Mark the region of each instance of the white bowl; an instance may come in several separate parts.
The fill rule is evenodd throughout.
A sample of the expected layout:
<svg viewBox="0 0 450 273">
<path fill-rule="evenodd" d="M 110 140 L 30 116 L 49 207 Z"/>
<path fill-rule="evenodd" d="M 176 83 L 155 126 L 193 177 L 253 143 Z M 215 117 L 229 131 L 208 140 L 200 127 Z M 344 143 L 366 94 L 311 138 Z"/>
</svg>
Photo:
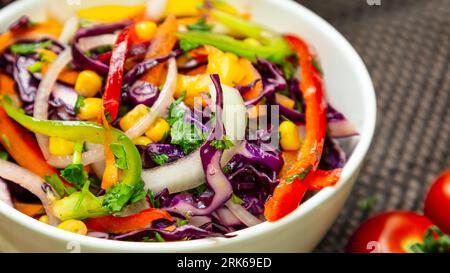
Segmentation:
<svg viewBox="0 0 450 273">
<path fill-rule="evenodd" d="M 0 234 L 13 246 L 8 250 L 40 252 L 67 252 L 71 251 L 92 252 L 309 252 L 315 247 L 335 220 L 349 195 L 373 136 L 376 118 L 376 102 L 372 82 L 364 64 L 356 52 L 343 36 L 320 17 L 295 2 L 287 0 L 233 0 L 232 4 L 250 6 L 255 21 L 281 32 L 298 34 L 315 47 L 321 59 L 329 99 L 336 108 L 342 111 L 357 128 L 361 135 L 359 142 L 344 168 L 340 182 L 334 187 L 324 189 L 303 204 L 288 216 L 274 223 L 267 222 L 236 232 L 237 237 L 194 240 L 182 242 L 146 243 L 111 241 L 72 234 L 47 225 L 33 219 L 0 202 Z M 26 14 L 35 18 L 43 15 L 46 2 L 38 0 L 20 0 L 0 10 L 0 25 L 3 29 L 20 16 Z"/>
</svg>

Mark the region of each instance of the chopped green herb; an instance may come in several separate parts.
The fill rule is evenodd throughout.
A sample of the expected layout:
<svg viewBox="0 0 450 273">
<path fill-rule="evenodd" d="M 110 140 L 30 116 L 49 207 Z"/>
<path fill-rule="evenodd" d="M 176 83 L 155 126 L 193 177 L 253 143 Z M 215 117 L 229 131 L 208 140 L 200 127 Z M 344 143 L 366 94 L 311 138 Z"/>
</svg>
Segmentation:
<svg viewBox="0 0 450 273">
<path fill-rule="evenodd" d="M 80 108 L 84 106 L 85 105 L 84 101 L 84 97 L 79 95 L 77 98 L 77 100 L 75 104 L 74 110 L 75 114 L 78 114 L 80 112 Z"/>
<path fill-rule="evenodd" d="M 193 42 L 183 39 L 181 39 L 180 42 L 180 47 L 184 52 L 188 52 L 194 49 L 199 47 L 201 45 L 198 43 Z"/>
<path fill-rule="evenodd" d="M 131 204 L 132 203 L 135 203 L 141 201 L 146 196 L 147 192 L 144 188 L 145 184 L 142 180 L 134 186 L 134 191 L 130 199 Z"/>
<path fill-rule="evenodd" d="M 115 164 L 119 169 L 126 170 L 128 169 L 128 165 L 127 160 L 125 149 L 123 145 L 124 144 L 113 143 L 109 145 L 109 146 L 116 159 Z"/>
<path fill-rule="evenodd" d="M 206 23 L 206 22 L 205 18 L 200 18 L 196 23 L 187 25 L 187 29 L 193 31 L 207 31 L 205 32 L 212 31 L 210 30 L 214 27 L 211 25 Z"/>
<path fill-rule="evenodd" d="M 231 171 L 231 166 L 228 164 L 224 166 L 223 171 L 225 173 L 227 173 Z"/>
<path fill-rule="evenodd" d="M 176 222 L 177 227 L 179 227 L 185 225 L 189 223 L 189 220 L 183 220 L 178 218 L 177 217 Z"/>
<path fill-rule="evenodd" d="M 169 156 L 165 154 L 154 154 L 156 155 L 152 155 L 152 160 L 158 165 L 164 165 L 169 160 Z"/>
<path fill-rule="evenodd" d="M 155 193 L 153 191 L 149 190 L 147 196 L 148 196 L 152 207 L 155 208 L 160 208 L 161 205 L 160 204 L 159 200 L 156 200 L 155 197 Z"/>
<path fill-rule="evenodd" d="M 184 153 L 188 154 L 196 149 L 202 145 L 206 137 L 203 133 L 201 129 L 194 124 L 185 121 L 186 107 L 180 104 L 184 101 L 184 94 L 169 106 L 169 116 L 167 120 L 171 126 L 170 133 L 171 139 L 171 143 L 178 145 L 182 148 Z"/>
<path fill-rule="evenodd" d="M 235 204 L 241 205 L 243 204 L 243 200 L 235 194 L 233 192 L 231 199 L 231 201 Z"/>
<path fill-rule="evenodd" d="M 233 147 L 233 142 L 230 140 L 225 136 L 222 140 L 214 140 L 211 142 L 211 146 L 218 150 L 225 150 L 230 148 Z"/>
<path fill-rule="evenodd" d="M 133 194 L 133 187 L 130 186 L 126 184 L 120 183 L 114 185 L 107 190 L 103 201 L 103 207 L 107 208 L 111 213 L 118 212 L 120 212 L 123 208 L 128 202 Z"/>
<path fill-rule="evenodd" d="M 44 177 L 44 179 L 48 184 L 52 186 L 52 187 L 58 195 L 59 197 L 63 197 L 65 193 L 65 187 L 63 183 L 59 177 L 55 174 L 49 176 L 48 175 Z"/>
<path fill-rule="evenodd" d="M 10 49 L 13 53 L 21 55 L 31 54 L 35 52 L 37 49 L 42 48 L 46 48 L 52 45 L 52 41 L 51 40 L 47 40 L 49 41 L 34 43 L 27 43 L 17 44 L 11 45 Z"/>
<path fill-rule="evenodd" d="M 308 174 L 309 174 L 312 169 L 312 165 L 311 165 L 305 169 L 302 173 L 298 174 L 296 174 L 292 176 L 287 179 L 286 180 L 287 183 L 291 183 L 297 178 L 301 180 L 305 179 Z"/>
<path fill-rule="evenodd" d="M 377 202 L 377 198 L 374 196 L 370 196 L 363 199 L 362 199 L 357 202 L 357 206 L 362 212 L 366 213 L 371 211 L 376 204 Z"/>
<path fill-rule="evenodd" d="M 159 242 L 165 242 L 164 238 L 157 232 L 154 232 L 154 236 L 156 241 Z"/>
<path fill-rule="evenodd" d="M 61 176 L 68 181 L 73 184 L 76 188 L 81 189 L 84 185 L 85 183 L 88 179 L 88 175 L 86 171 L 84 170 L 84 166 L 81 164 L 69 164 L 65 169 L 61 170 Z"/>
<path fill-rule="evenodd" d="M 29 66 L 28 66 L 27 70 L 32 73 L 37 73 L 42 71 L 42 64 L 43 66 L 42 62 L 36 62 L 34 63 Z"/>
<path fill-rule="evenodd" d="M 8 160 L 9 155 L 8 153 L 4 151 L 0 151 L 0 159 L 3 160 Z"/>
<path fill-rule="evenodd" d="M 205 192 L 207 189 L 207 185 L 204 183 L 197 187 L 186 192 L 193 194 L 193 195 L 198 196 Z"/>
</svg>

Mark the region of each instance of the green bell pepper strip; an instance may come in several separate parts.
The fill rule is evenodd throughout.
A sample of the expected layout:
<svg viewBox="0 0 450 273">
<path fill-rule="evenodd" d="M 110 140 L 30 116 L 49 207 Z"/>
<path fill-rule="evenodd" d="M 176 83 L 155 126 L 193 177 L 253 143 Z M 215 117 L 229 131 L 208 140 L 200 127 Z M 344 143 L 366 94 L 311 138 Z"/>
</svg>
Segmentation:
<svg viewBox="0 0 450 273">
<path fill-rule="evenodd" d="M 10 104 L 5 97 L 1 104 L 8 116 L 32 132 L 49 136 L 63 138 L 70 141 L 78 142 L 82 141 L 99 144 L 103 144 L 105 137 L 105 132 L 103 127 L 93 122 L 41 120 L 26 115 Z M 80 219 L 90 217 L 96 217 L 109 214 L 111 212 L 102 206 L 104 196 L 100 197 L 95 197 L 84 198 L 83 203 L 76 209 L 70 206 L 75 206 L 82 192 L 75 192 L 69 196 L 54 202 L 53 207 L 57 216 L 62 220 L 75 218 Z M 121 177 L 121 183 L 133 187 L 141 181 L 141 174 L 142 168 L 140 154 L 136 147 L 128 137 L 122 132 L 113 128 L 111 131 L 113 138 L 113 143 L 122 145 L 125 151 L 127 164 L 127 169 L 122 170 Z M 132 192 L 124 198 L 131 198 Z"/>
<path fill-rule="evenodd" d="M 178 32 L 177 36 L 192 43 L 209 45 L 214 46 L 224 51 L 230 52 L 255 62 L 257 56 L 261 57 L 270 61 L 281 64 L 285 62 L 285 58 L 293 54 L 290 46 L 282 36 L 267 30 L 260 26 L 227 13 L 217 10 L 213 10 L 209 13 L 221 23 L 240 35 L 258 40 L 261 45 L 251 43 L 233 38 L 233 37 L 222 34 L 199 31 Z"/>
</svg>

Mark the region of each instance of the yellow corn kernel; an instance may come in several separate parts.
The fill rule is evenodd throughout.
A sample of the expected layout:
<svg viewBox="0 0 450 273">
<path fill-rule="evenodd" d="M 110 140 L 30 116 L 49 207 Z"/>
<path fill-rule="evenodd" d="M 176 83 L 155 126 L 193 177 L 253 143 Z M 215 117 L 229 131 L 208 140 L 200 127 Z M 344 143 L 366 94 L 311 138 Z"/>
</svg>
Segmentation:
<svg viewBox="0 0 450 273">
<path fill-rule="evenodd" d="M 295 105 L 295 101 L 286 96 L 285 96 L 281 94 L 276 93 L 275 96 L 277 102 L 282 105 L 290 109 L 293 109 Z"/>
<path fill-rule="evenodd" d="M 97 118 L 102 106 L 102 99 L 98 98 L 87 98 L 83 100 L 83 105 L 80 107 L 78 115 L 77 115 L 80 120 L 91 120 Z"/>
<path fill-rule="evenodd" d="M 150 21 L 142 21 L 135 24 L 135 31 L 137 35 L 140 40 L 149 40 L 153 37 L 156 32 L 157 26 L 154 22 Z"/>
<path fill-rule="evenodd" d="M 301 144 L 300 140 L 297 126 L 292 122 L 290 121 L 285 121 L 280 124 L 279 128 L 280 136 L 280 144 L 283 150 L 288 151 L 294 151 L 299 149 Z"/>
<path fill-rule="evenodd" d="M 83 96 L 86 97 L 92 97 L 96 95 L 101 89 L 102 85 L 102 79 L 96 72 L 89 70 L 85 70 L 78 74 L 78 76 L 75 85 L 75 89 L 78 94 Z"/>
<path fill-rule="evenodd" d="M 49 219 L 47 215 L 42 215 L 39 219 L 40 222 L 47 224 L 49 224 Z"/>
<path fill-rule="evenodd" d="M 119 123 L 120 126 L 123 131 L 126 131 L 133 127 L 141 118 L 145 116 L 145 115 L 148 111 L 148 107 L 143 104 L 140 104 L 136 106 L 124 116 L 122 118 Z"/>
<path fill-rule="evenodd" d="M 141 146 L 145 146 L 153 142 L 149 138 L 145 136 L 140 136 L 133 140 L 133 143 L 136 145 Z"/>
<path fill-rule="evenodd" d="M 167 121 L 161 118 L 159 118 L 145 134 L 148 138 L 149 138 L 154 142 L 158 142 L 165 138 L 165 136 L 169 133 L 170 129 L 170 126 Z"/>
<path fill-rule="evenodd" d="M 50 137 L 49 140 L 49 150 L 51 154 L 60 156 L 71 155 L 73 154 L 74 150 L 74 142 L 69 141 L 62 138 L 56 137 Z"/>
<path fill-rule="evenodd" d="M 87 228 L 83 221 L 71 219 L 63 222 L 58 225 L 58 228 L 74 233 L 80 234 L 82 235 L 86 235 L 88 230 L 87 229 Z"/>
</svg>

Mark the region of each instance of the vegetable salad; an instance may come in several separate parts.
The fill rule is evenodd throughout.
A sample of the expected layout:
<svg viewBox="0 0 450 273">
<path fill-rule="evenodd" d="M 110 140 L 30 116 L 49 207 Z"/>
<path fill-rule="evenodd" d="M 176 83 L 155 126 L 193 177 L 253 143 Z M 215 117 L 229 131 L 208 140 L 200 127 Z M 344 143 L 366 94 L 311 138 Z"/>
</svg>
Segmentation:
<svg viewBox="0 0 450 273">
<path fill-rule="evenodd" d="M 300 37 L 267 29 L 251 21 L 251 13 L 241 11 L 221 0 L 182 1 L 168 0 L 163 8 L 153 8 L 154 1 L 136 6 L 102 6 L 79 9 L 62 22 L 50 16 L 44 21 L 37 22 L 24 15 L 0 35 L 0 199 L 24 213 L 42 222 L 68 231 L 90 236 L 115 240 L 160 242 L 216 237 L 229 237 L 232 232 L 267 221 L 274 222 L 293 212 L 307 195 L 336 184 L 351 148 L 341 146 L 342 142 L 359 135 L 341 113 L 327 102 L 320 62 L 310 45 Z"/>
</svg>

